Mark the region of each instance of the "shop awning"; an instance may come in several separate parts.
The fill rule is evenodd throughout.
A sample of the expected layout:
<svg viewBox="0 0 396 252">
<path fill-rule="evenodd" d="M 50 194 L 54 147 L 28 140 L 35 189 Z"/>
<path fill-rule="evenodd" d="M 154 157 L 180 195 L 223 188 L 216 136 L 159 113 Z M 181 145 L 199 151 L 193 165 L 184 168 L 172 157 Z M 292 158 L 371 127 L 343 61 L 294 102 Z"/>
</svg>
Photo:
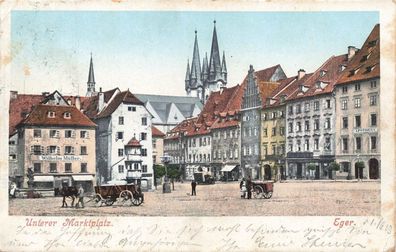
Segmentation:
<svg viewBox="0 0 396 252">
<path fill-rule="evenodd" d="M 220 170 L 223 172 L 230 172 L 238 166 L 234 165 L 226 165 Z"/>
<path fill-rule="evenodd" d="M 93 176 L 91 175 L 72 175 L 73 180 L 76 181 L 91 181 L 93 180 Z"/>
<path fill-rule="evenodd" d="M 34 176 L 34 182 L 54 182 L 54 177 L 52 176 Z"/>
</svg>

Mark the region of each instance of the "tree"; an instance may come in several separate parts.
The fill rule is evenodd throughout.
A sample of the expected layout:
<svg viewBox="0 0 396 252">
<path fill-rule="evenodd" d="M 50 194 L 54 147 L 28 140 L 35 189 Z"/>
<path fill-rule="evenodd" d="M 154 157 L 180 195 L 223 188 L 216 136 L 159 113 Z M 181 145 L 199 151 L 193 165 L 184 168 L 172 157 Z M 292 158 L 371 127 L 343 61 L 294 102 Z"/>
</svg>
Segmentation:
<svg viewBox="0 0 396 252">
<path fill-rule="evenodd" d="M 166 172 L 165 171 L 165 167 L 161 165 L 154 165 L 154 175 L 155 179 L 160 178 L 164 176 Z"/>
<path fill-rule="evenodd" d="M 340 170 L 340 165 L 336 162 L 331 162 L 329 166 L 330 171 L 333 172 L 334 170 L 333 176 L 334 174 L 334 179 L 336 179 L 336 177 L 335 172 Z"/>
</svg>

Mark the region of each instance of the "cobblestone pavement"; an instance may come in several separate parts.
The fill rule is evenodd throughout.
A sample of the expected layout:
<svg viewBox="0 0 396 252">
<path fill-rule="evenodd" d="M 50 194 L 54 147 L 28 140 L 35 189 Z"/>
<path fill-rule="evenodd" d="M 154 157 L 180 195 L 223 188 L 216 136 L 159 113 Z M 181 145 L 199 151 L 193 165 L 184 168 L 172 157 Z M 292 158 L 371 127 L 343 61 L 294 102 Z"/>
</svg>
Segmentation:
<svg viewBox="0 0 396 252">
<path fill-rule="evenodd" d="M 97 216 L 101 215 L 124 216 L 254 216 L 264 215 L 269 216 L 295 216 L 316 215 L 320 216 L 327 215 L 380 215 L 380 182 L 312 182 L 302 183 L 294 182 L 274 184 L 274 193 L 271 199 L 253 199 L 249 200 L 240 198 L 239 183 L 235 182 L 229 183 L 220 183 L 212 185 L 197 185 L 197 196 L 190 196 L 191 190 L 190 183 L 175 183 L 175 190 L 167 194 L 163 194 L 161 190 L 145 193 L 145 202 L 140 206 L 123 206 L 116 202 L 113 206 L 95 207 L 92 202 L 86 203 L 85 209 L 61 208 L 62 198 L 58 197 L 53 197 L 34 199 L 10 199 L 9 204 L 9 215 L 47 216 L 67 216 L 74 215 Z M 86 196 L 85 201 L 90 200 Z"/>
</svg>

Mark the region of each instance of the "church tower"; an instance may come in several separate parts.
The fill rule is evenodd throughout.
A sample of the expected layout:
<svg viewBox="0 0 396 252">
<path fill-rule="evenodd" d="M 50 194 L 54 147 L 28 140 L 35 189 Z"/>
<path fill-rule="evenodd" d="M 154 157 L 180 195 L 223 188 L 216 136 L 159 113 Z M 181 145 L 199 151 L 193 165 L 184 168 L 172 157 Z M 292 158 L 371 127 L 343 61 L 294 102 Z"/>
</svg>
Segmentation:
<svg viewBox="0 0 396 252">
<path fill-rule="evenodd" d="M 211 49 L 209 61 L 208 65 L 208 58 L 206 52 L 202 64 L 202 70 L 201 68 L 198 45 L 197 37 L 197 33 L 195 30 L 195 40 L 194 45 L 193 58 L 190 70 L 189 61 L 187 65 L 187 69 L 185 81 L 185 88 L 187 95 L 191 96 L 198 97 L 204 105 L 211 92 L 218 91 L 222 88 L 226 86 L 227 82 L 227 71 L 225 58 L 225 54 L 223 51 L 223 57 L 221 62 L 220 58 L 220 54 L 217 37 L 216 25 L 216 21 L 214 21 L 214 26 Z"/>
<path fill-rule="evenodd" d="M 89 72 L 87 84 L 87 91 L 86 95 L 87 97 L 92 96 L 96 94 L 95 89 L 95 83 L 94 72 L 93 65 L 92 54 L 91 52 L 91 56 L 90 63 Z"/>
</svg>

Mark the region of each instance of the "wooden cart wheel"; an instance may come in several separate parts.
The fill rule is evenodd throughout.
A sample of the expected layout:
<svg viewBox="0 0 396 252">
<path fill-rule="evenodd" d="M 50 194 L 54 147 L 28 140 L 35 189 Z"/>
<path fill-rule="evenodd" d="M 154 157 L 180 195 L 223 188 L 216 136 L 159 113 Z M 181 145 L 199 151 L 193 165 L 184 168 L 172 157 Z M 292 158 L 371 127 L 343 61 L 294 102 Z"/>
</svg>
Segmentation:
<svg viewBox="0 0 396 252">
<path fill-rule="evenodd" d="M 137 194 L 133 195 L 132 200 L 132 204 L 136 206 L 137 206 L 141 205 L 143 201 L 142 202 L 142 197 L 141 197 L 136 193 Z"/>
<path fill-rule="evenodd" d="M 98 207 L 102 206 L 102 204 L 104 200 L 100 194 L 97 194 L 92 197 L 94 197 L 93 201 L 96 207 Z"/>
<path fill-rule="evenodd" d="M 270 199 L 272 197 L 272 193 L 274 192 L 270 191 L 268 192 L 264 192 L 263 195 L 265 199 Z"/>
<path fill-rule="evenodd" d="M 121 192 L 119 197 L 121 201 L 121 204 L 130 206 L 132 202 L 133 195 L 132 194 L 129 190 L 125 190 Z"/>
<path fill-rule="evenodd" d="M 262 198 L 263 194 L 263 188 L 260 186 L 259 185 L 255 185 L 253 188 L 253 197 L 258 199 Z"/>
</svg>

